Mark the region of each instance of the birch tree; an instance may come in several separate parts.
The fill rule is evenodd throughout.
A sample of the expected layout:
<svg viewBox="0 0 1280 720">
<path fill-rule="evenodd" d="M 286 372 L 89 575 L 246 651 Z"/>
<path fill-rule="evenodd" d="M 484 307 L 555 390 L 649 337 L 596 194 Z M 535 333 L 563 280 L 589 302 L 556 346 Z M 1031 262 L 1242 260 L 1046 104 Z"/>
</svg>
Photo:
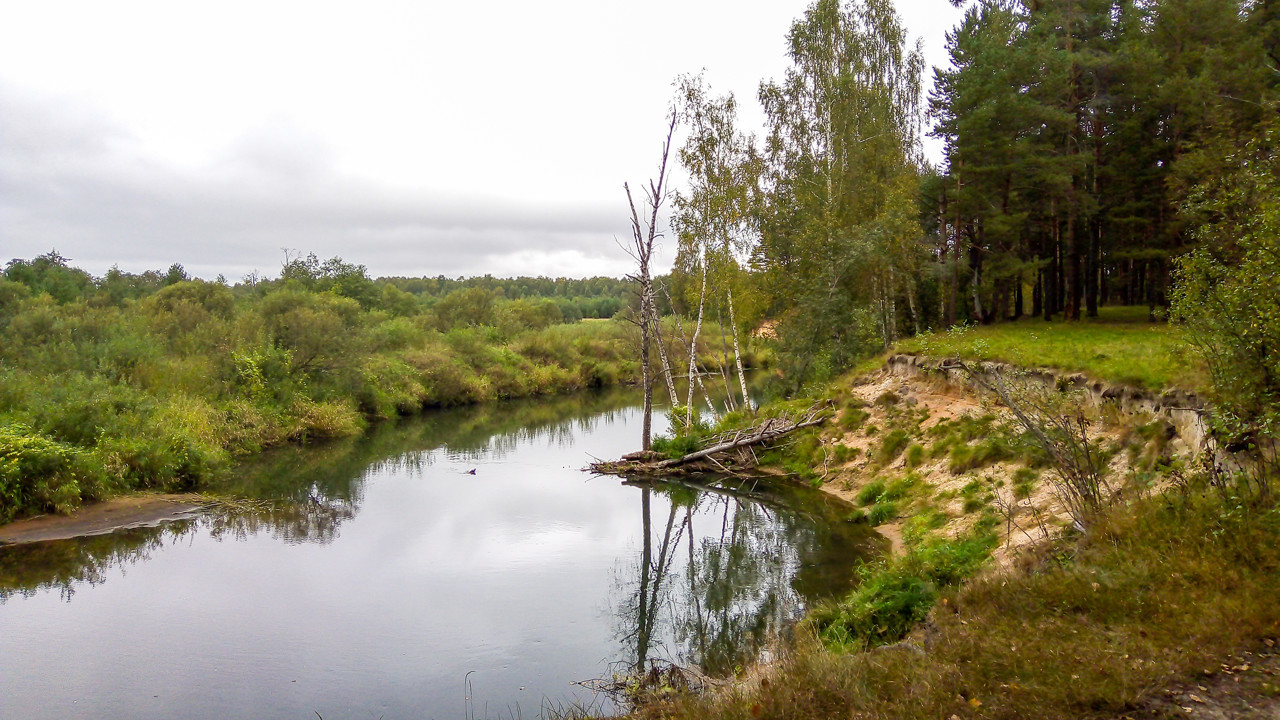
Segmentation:
<svg viewBox="0 0 1280 720">
<path fill-rule="evenodd" d="M 754 150 L 754 139 L 739 132 L 736 127 L 736 100 L 732 94 L 713 98 L 701 76 L 685 76 L 678 81 L 679 100 L 690 133 L 679 155 L 689 175 L 689 190 L 685 193 L 677 193 L 675 223 L 679 237 L 677 267 L 700 277 L 697 320 L 691 346 L 695 347 L 702 324 L 709 281 L 713 292 L 722 295 L 727 306 L 733 351 L 733 359 L 743 407 L 750 407 L 742 353 L 741 326 L 733 287 L 746 275 L 741 264 L 756 247 L 756 237 L 751 221 L 750 202 L 758 171 L 757 155 Z M 690 370 L 691 380 L 696 368 L 691 356 Z M 731 390 L 728 395 L 731 406 L 735 402 Z"/>
<path fill-rule="evenodd" d="M 923 62 L 919 46 L 908 44 L 905 28 L 889 0 L 817 0 L 792 27 L 787 39 L 792 64 L 781 81 L 762 84 L 760 95 L 770 126 L 764 145 L 763 204 L 760 210 L 761 246 L 753 259 L 765 272 L 774 302 L 789 309 L 778 327 L 803 376 L 824 360 L 835 367 L 865 352 L 892 341 L 897 334 L 898 302 L 915 274 L 922 251 L 919 224 L 902 221 L 915 215 L 915 191 L 920 163 L 921 81 Z"/>
</svg>

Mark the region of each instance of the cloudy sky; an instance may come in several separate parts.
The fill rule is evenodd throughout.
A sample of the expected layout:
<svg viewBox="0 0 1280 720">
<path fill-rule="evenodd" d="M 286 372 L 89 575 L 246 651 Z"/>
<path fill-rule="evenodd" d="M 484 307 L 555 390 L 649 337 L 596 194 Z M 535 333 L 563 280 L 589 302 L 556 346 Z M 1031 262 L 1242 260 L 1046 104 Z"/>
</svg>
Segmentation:
<svg viewBox="0 0 1280 720">
<path fill-rule="evenodd" d="M 113 265 L 134 272 L 181 263 L 194 275 L 237 280 L 250 272 L 277 275 L 285 247 L 364 264 L 373 275 L 621 275 L 629 264 L 612 239 L 628 233 L 623 181 L 642 182 L 655 172 L 674 77 L 702 69 L 713 90 L 737 94 L 747 128 L 761 123 L 753 96 L 761 78 L 780 78 L 786 66 L 784 34 L 809 0 L 549 0 L 304 2 L 300 0 L 112 0 L 0 0 L 0 262 L 56 250 L 96 275 Z M 912 33 L 923 41 L 930 65 L 943 62 L 944 33 L 959 17 L 947 0 L 895 0 Z"/>
</svg>

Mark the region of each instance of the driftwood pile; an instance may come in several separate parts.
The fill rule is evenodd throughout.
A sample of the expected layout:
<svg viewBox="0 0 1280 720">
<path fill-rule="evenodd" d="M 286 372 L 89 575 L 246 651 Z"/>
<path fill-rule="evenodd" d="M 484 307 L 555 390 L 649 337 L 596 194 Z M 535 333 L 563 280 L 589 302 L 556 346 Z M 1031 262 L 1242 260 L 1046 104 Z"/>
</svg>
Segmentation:
<svg viewBox="0 0 1280 720">
<path fill-rule="evenodd" d="M 757 464 L 752 448 L 771 443 L 798 430 L 823 424 L 831 417 L 830 403 L 821 403 L 797 417 L 783 416 L 767 418 L 756 425 L 711 437 L 703 448 L 678 458 L 671 458 L 653 451 L 643 451 L 625 455 L 618 461 L 604 461 L 593 463 L 588 470 L 598 474 L 630 477 L 639 475 L 668 474 L 709 471 L 737 474 L 736 469 Z"/>
</svg>

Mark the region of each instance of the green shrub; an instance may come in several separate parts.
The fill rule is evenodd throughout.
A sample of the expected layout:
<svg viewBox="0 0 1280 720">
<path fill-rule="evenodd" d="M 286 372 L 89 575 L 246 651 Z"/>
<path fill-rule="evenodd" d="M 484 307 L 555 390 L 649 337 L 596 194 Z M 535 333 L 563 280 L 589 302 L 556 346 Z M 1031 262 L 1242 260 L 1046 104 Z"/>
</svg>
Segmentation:
<svg viewBox="0 0 1280 720">
<path fill-rule="evenodd" d="M 863 487 L 859 492 L 856 497 L 859 504 L 864 506 L 874 503 L 884 493 L 885 485 L 883 481 L 876 480 Z"/>
<path fill-rule="evenodd" d="M 702 445 L 702 438 L 696 434 L 678 434 L 671 436 L 665 436 L 661 435 L 653 438 L 652 443 L 652 450 L 673 459 L 698 451 Z"/>
<path fill-rule="evenodd" d="M 841 417 L 840 423 L 840 427 L 847 432 L 854 432 L 863 425 L 870 416 L 870 413 L 860 407 L 854 407 L 852 408 L 847 408 Z"/>
<path fill-rule="evenodd" d="M 71 445 L 53 440 L 22 424 L 0 425 L 0 522 L 7 522 L 20 513 L 68 512 L 78 507 L 83 499 L 101 496 L 106 479 L 101 467 L 83 451 Z"/>
<path fill-rule="evenodd" d="M 894 429 L 884 436 L 878 456 L 878 459 L 881 463 L 888 464 L 894 461 L 903 451 L 911 439 L 910 435 L 903 429 Z"/>
<path fill-rule="evenodd" d="M 858 589 L 835 607 L 816 609 L 808 620 L 828 647 L 849 652 L 896 641 L 927 616 L 937 597 L 937 590 L 921 578 L 889 571 L 883 571 L 866 577 Z"/>
<path fill-rule="evenodd" d="M 888 484 L 879 498 L 888 501 L 895 501 L 905 497 L 908 493 L 919 481 L 919 477 L 913 473 L 907 473 L 906 475 Z"/>
<path fill-rule="evenodd" d="M 913 443 L 907 449 L 907 454 L 906 465 L 910 468 L 915 468 L 920 466 L 923 461 L 925 453 L 925 449 L 920 443 Z"/>
<path fill-rule="evenodd" d="M 895 642 L 903 637 L 928 614 L 942 589 L 952 587 L 975 572 L 989 556 L 996 543 L 996 537 L 991 534 L 979 534 L 960 539 L 924 541 L 904 555 L 881 565 L 868 567 L 862 570 L 862 581 L 858 588 L 838 602 L 816 608 L 806 620 L 829 648 L 845 651 L 856 651 L 879 645 Z"/>
<path fill-rule="evenodd" d="M 898 508 L 897 504 L 891 501 L 878 501 L 871 509 L 868 514 L 869 519 L 871 526 L 877 526 L 896 518 L 898 514 Z"/>
</svg>

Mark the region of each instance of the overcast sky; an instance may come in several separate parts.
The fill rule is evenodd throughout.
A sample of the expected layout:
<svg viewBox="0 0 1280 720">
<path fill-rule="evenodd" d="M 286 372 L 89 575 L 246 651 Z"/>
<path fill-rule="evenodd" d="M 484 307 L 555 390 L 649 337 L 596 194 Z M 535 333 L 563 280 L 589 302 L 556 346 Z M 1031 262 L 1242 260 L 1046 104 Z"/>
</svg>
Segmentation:
<svg viewBox="0 0 1280 720">
<path fill-rule="evenodd" d="M 288 248 L 366 265 L 372 275 L 622 275 L 629 261 L 612 240 L 628 233 L 623 181 L 642 182 L 655 172 L 674 77 L 703 69 L 714 91 L 737 94 L 745 127 L 754 128 L 763 120 L 753 98 L 760 79 L 780 78 L 786 66 L 785 34 L 808 0 L 550 0 L 305 2 L 292 0 L 0 0 L 0 263 L 56 250 L 97 275 L 114 264 L 131 273 L 181 263 L 194 275 L 238 280 L 251 271 L 274 277 Z M 930 66 L 944 61 L 944 34 L 960 16 L 947 0 L 895 0 L 911 32 L 923 41 Z M 669 265 L 674 243 L 667 242 L 661 262 Z"/>
</svg>

